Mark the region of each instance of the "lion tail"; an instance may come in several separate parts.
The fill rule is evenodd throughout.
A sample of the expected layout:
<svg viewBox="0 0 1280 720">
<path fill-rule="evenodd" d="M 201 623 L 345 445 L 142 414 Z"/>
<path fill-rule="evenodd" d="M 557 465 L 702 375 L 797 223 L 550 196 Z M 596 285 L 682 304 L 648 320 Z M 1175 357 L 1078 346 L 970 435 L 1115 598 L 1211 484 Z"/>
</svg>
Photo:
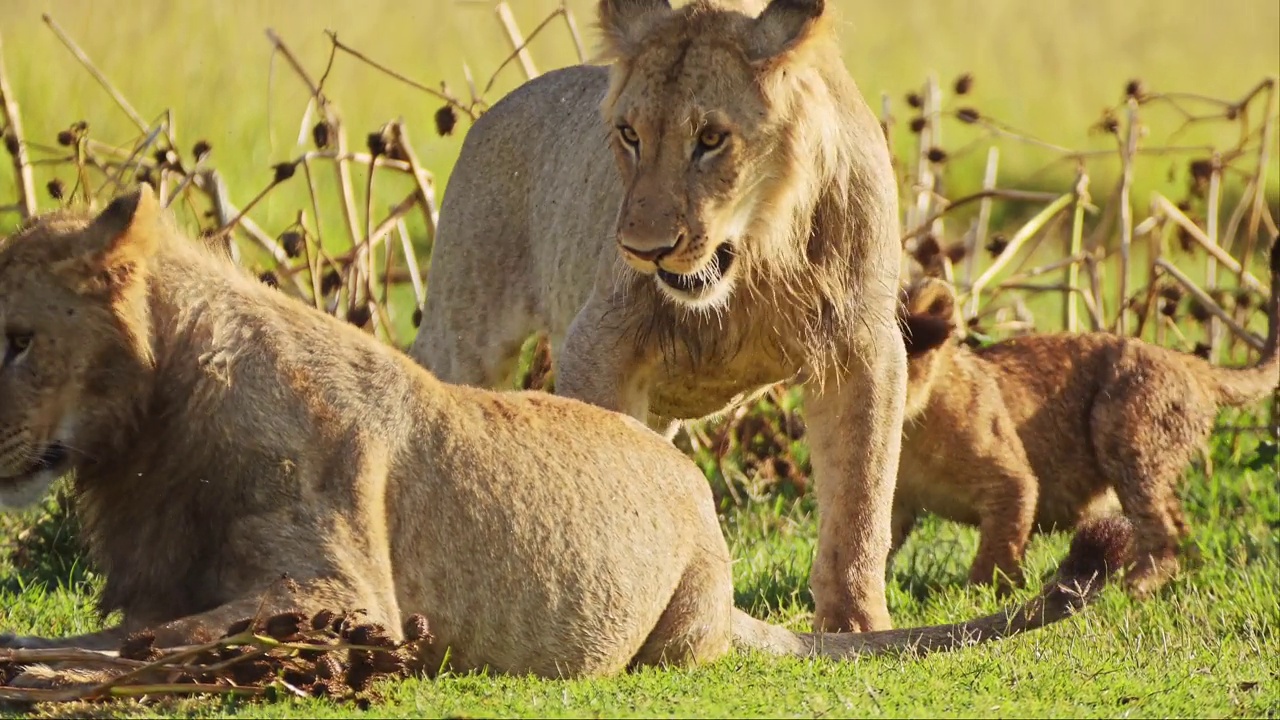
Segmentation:
<svg viewBox="0 0 1280 720">
<path fill-rule="evenodd" d="M 1048 625 L 1071 616 L 1095 598 L 1105 584 L 1122 566 L 1128 556 L 1132 532 L 1129 522 L 1124 517 L 1108 517 L 1088 521 L 1081 525 L 1072 541 L 1069 553 L 1040 593 L 1022 606 L 960 623 L 860 633 L 797 633 L 756 619 L 735 608 L 732 626 L 735 647 L 786 656 L 848 658 L 906 650 L 921 653 L 952 650 L 1009 636 Z"/>
</svg>

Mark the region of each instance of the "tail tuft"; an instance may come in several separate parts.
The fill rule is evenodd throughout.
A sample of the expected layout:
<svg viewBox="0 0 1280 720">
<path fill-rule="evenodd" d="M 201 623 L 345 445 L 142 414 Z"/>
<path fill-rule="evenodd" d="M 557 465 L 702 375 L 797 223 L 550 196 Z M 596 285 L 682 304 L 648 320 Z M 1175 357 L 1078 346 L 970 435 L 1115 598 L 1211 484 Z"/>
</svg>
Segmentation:
<svg viewBox="0 0 1280 720">
<path fill-rule="evenodd" d="M 1090 520 L 1079 525 L 1071 542 L 1069 552 L 1058 568 L 1057 575 L 1058 580 L 1098 578 L 1104 580 L 1119 571 L 1124 565 L 1129 557 L 1133 531 L 1130 522 L 1121 515 Z"/>
</svg>

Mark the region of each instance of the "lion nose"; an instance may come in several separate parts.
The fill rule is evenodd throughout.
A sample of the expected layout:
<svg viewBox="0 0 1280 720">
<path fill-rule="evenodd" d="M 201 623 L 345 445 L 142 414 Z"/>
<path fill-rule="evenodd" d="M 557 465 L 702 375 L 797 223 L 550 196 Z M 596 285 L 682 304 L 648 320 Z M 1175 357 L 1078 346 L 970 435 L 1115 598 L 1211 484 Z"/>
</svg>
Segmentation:
<svg viewBox="0 0 1280 720">
<path fill-rule="evenodd" d="M 625 239 L 620 238 L 619 243 L 623 251 L 635 258 L 642 261 L 656 264 L 664 257 L 668 255 L 680 245 L 684 235 L 680 233 L 671 244 L 648 248 L 637 248 L 629 245 Z"/>
</svg>

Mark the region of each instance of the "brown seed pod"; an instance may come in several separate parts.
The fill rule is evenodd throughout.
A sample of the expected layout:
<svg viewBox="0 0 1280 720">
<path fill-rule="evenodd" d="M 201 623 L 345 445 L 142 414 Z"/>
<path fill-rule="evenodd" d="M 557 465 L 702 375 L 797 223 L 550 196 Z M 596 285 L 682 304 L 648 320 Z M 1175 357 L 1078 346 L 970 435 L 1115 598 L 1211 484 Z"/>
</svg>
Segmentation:
<svg viewBox="0 0 1280 720">
<path fill-rule="evenodd" d="M 20 149 L 20 144 L 18 139 L 12 131 L 6 131 L 3 135 L 4 146 L 10 155 L 16 156 Z"/>
<path fill-rule="evenodd" d="M 1244 288 L 1238 288 L 1234 297 L 1235 306 L 1240 309 L 1245 310 L 1251 309 L 1254 304 L 1253 294 L 1248 290 Z"/>
<path fill-rule="evenodd" d="M 259 280 L 270 287 L 275 288 L 279 288 L 279 281 L 276 275 L 273 271 L 264 271 L 259 276 Z"/>
<path fill-rule="evenodd" d="M 152 631 L 144 629 L 126 636 L 119 649 L 119 654 L 121 658 L 148 662 L 157 659 L 161 653 L 154 647 L 155 636 Z"/>
<path fill-rule="evenodd" d="M 345 679 L 347 686 L 353 691 L 358 693 L 367 690 L 371 685 L 376 672 L 371 663 L 366 660 L 360 661 L 352 661 L 349 666 Z"/>
<path fill-rule="evenodd" d="M 367 139 L 367 146 L 369 151 L 375 158 L 379 156 L 387 154 L 387 145 L 385 137 L 381 131 L 377 131 L 368 134 Z"/>
<path fill-rule="evenodd" d="M 396 643 L 384 627 L 376 623 L 366 623 L 352 626 L 342 633 L 343 639 L 352 644 L 357 645 L 377 647 L 395 647 Z"/>
<path fill-rule="evenodd" d="M 1131 79 L 1126 83 L 1125 90 L 1125 96 L 1139 100 L 1145 99 L 1147 93 L 1143 80 L 1137 79 Z"/>
<path fill-rule="evenodd" d="M 304 630 L 307 626 L 309 618 L 302 612 L 293 611 L 276 614 L 267 619 L 265 626 L 265 633 L 272 638 L 284 642 L 295 642 L 302 639 Z M 272 275 L 274 281 L 274 274 L 266 273 Z"/>
<path fill-rule="evenodd" d="M 451 135 L 457 123 L 457 113 L 451 105 L 446 105 L 438 109 L 434 115 L 434 120 L 437 133 L 441 136 L 447 136 Z"/>
<path fill-rule="evenodd" d="M 347 688 L 341 681 L 335 680 L 320 680 L 311 685 L 310 694 L 316 698 L 343 698 L 347 693 Z"/>
<path fill-rule="evenodd" d="M 377 673 L 396 675 L 402 673 L 406 666 L 405 658 L 395 652 L 386 651 L 371 653 L 370 663 Z"/>
<path fill-rule="evenodd" d="M 963 243 L 953 243 L 944 250 L 945 254 L 949 261 L 954 264 L 958 263 L 966 257 L 968 251 L 966 247 Z"/>
<path fill-rule="evenodd" d="M 415 642 L 432 639 L 428 621 L 426 617 L 420 614 L 412 614 L 404 621 L 402 629 L 406 642 Z"/>
<path fill-rule="evenodd" d="M 1160 297 L 1173 302 L 1178 302 L 1183 297 L 1184 292 L 1181 286 L 1173 284 L 1169 284 L 1160 288 L 1159 293 Z"/>
<path fill-rule="evenodd" d="M 966 72 L 957 77 L 954 83 L 953 88 L 955 95 L 966 95 L 972 88 L 974 80 L 971 73 Z"/>
<path fill-rule="evenodd" d="M 420 327 L 423 316 L 423 311 L 421 307 L 416 307 L 413 312 L 412 317 L 412 323 L 414 328 Z"/>
<path fill-rule="evenodd" d="M 1159 299 L 1159 309 L 1162 315 L 1172 318 L 1176 318 L 1178 314 L 1178 302 L 1164 298 Z"/>
<path fill-rule="evenodd" d="M 917 109 L 922 107 L 922 99 L 917 92 L 911 91 L 906 96 L 906 101 L 909 106 Z"/>
<path fill-rule="evenodd" d="M 49 181 L 46 186 L 47 191 L 53 200 L 59 200 L 63 199 L 65 192 L 65 188 L 63 183 L 60 179 L 54 178 Z"/>
<path fill-rule="evenodd" d="M 340 273 L 335 268 L 331 268 L 322 278 L 321 287 L 322 294 L 327 294 L 338 290 L 341 286 L 343 281 Z"/>
<path fill-rule="evenodd" d="M 274 177 L 274 183 L 280 183 L 286 181 L 294 176 L 296 169 L 296 164 L 289 162 L 283 162 L 272 166 Z"/>
<path fill-rule="evenodd" d="M 230 637 L 242 634 L 250 630 L 253 624 L 253 618 L 244 618 L 229 625 L 224 633 L 223 637 Z"/>
<path fill-rule="evenodd" d="M 1210 359 L 1210 352 L 1211 348 L 1208 344 L 1201 342 L 1197 342 L 1194 347 L 1193 354 L 1206 360 Z"/>
<path fill-rule="evenodd" d="M 317 149 L 323 150 L 329 147 L 333 131 L 332 126 L 325 120 L 321 120 L 312 128 L 312 138 Z"/>
<path fill-rule="evenodd" d="M 926 118 L 919 116 L 911 119 L 909 126 L 910 132 L 918 134 L 928 125 Z"/>
<path fill-rule="evenodd" d="M 916 246 L 913 256 L 920 265 L 926 268 L 930 267 L 938 258 L 941 253 L 941 249 L 937 239 L 934 235 L 930 234 L 920 239 Z"/>
<path fill-rule="evenodd" d="M 981 114 L 977 109 L 970 107 L 963 107 L 956 111 L 956 117 L 961 121 L 967 124 L 973 124 L 978 122 L 981 118 Z"/>
<path fill-rule="evenodd" d="M 172 149 L 164 148 L 156 150 L 153 156 L 156 164 L 159 168 L 174 167 L 178 165 L 178 156 Z"/>
<path fill-rule="evenodd" d="M 209 142 L 205 140 L 199 140 L 194 145 L 192 153 L 198 162 L 211 152 L 212 147 Z"/>
<path fill-rule="evenodd" d="M 1188 299 L 1188 311 L 1192 318 L 1201 323 L 1207 322 L 1211 315 L 1207 307 L 1200 303 L 1196 297 L 1193 296 Z"/>
<path fill-rule="evenodd" d="M 997 256 L 1004 251 L 1008 244 L 1007 238 L 1003 234 L 997 233 L 992 235 L 985 247 L 986 251 L 993 256 Z"/>
<path fill-rule="evenodd" d="M 56 140 L 59 146 L 68 147 L 76 143 L 76 135 L 70 130 L 65 129 L 57 133 Z"/>
<path fill-rule="evenodd" d="M 943 148 L 931 147 L 927 152 L 927 158 L 931 163 L 940 164 L 945 162 L 949 156 Z"/>
<path fill-rule="evenodd" d="M 313 630 L 318 631 L 331 628 L 334 622 L 338 617 L 337 613 L 327 609 L 321 609 L 311 618 L 311 626 Z"/>
<path fill-rule="evenodd" d="M 347 314 L 347 321 L 353 325 L 360 327 L 366 326 L 370 321 L 372 316 L 371 311 L 368 305 L 362 303 L 354 305 L 350 308 Z"/>
<path fill-rule="evenodd" d="M 250 660 L 234 663 L 229 666 L 229 674 L 235 683 L 241 685 L 251 685 L 262 682 L 273 675 L 275 670 L 272 663 L 264 658 L 255 658 Z"/>
<path fill-rule="evenodd" d="M 344 670 L 342 662 L 334 652 L 326 652 L 321 655 L 314 661 L 317 677 L 327 680 L 330 679 L 340 679 Z"/>
<path fill-rule="evenodd" d="M 299 257 L 304 252 L 304 240 L 303 235 L 299 232 L 290 230 L 283 233 L 280 237 L 280 241 L 283 249 L 288 257 L 293 258 Z"/>
</svg>

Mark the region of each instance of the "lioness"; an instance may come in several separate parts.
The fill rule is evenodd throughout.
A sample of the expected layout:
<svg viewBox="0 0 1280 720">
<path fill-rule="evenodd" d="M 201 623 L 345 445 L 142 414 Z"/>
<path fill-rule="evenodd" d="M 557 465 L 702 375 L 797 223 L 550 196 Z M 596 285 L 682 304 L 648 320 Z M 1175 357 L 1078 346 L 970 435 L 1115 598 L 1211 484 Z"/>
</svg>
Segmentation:
<svg viewBox="0 0 1280 720">
<path fill-rule="evenodd" d="M 1258 363 L 1248 368 L 1218 368 L 1198 357 L 1111 333 L 1031 335 L 972 350 L 958 341 L 959 320 L 952 288 L 941 280 L 925 278 L 905 288 L 903 323 L 909 354 L 907 417 L 893 519 L 893 546 L 896 553 L 924 509 L 981 528 L 981 540 L 969 575 L 973 582 L 989 582 L 997 569 L 1011 582 L 1020 582 L 1023 551 L 1033 529 L 1068 528 L 1117 500 L 1135 528 L 1135 563 L 1125 580 L 1137 598 L 1152 594 L 1178 569 L 1177 551 L 1188 530 L 1175 488 L 1193 452 L 1206 441 L 1220 405 L 1240 406 L 1259 401 L 1280 386 L 1280 242 L 1272 248 L 1268 335 Z"/>
<path fill-rule="evenodd" d="M 113 201 L 97 218 L 69 210 L 45 215 L 0 243 L 0 322 L 4 338 L 0 388 L 0 502 L 10 506 L 33 501 L 61 474 L 75 470 L 72 498 L 93 556 L 106 577 L 100 609 L 123 611 L 122 625 L 87 635 L 57 639 L 5 636 L 0 645 L 112 647 L 128 633 L 150 627 L 162 647 L 190 643 L 246 617 L 285 610 L 362 609 L 398 636 L 403 615 L 426 614 L 441 655 L 423 659 L 433 669 L 447 648 L 451 668 L 558 676 L 602 675 L 654 663 L 692 664 L 721 656 L 734 644 L 780 654 L 847 656 L 918 644 L 927 649 L 958 647 L 969 632 L 985 640 L 1058 620 L 1086 602 L 1125 552 L 1127 525 L 1099 525 L 1030 607 L 958 625 L 865 634 L 796 634 L 734 610 L 729 556 L 704 476 L 678 449 L 634 419 L 584 403 L 535 392 L 509 394 L 444 384 L 399 351 L 248 276 L 228 260 L 179 235 L 147 186 Z M 294 593 L 267 594 L 284 573 L 297 584 Z"/>
<path fill-rule="evenodd" d="M 549 334 L 558 393 L 629 414 L 657 427 L 721 412 L 780 380 L 802 379 L 821 517 L 812 581 L 818 630 L 867 630 L 891 627 L 884 586 L 891 502 L 900 444 L 906 355 L 894 320 L 900 256 L 895 182 L 883 133 L 841 61 L 829 4 L 821 0 L 773 0 L 756 18 L 712 0 L 695 0 L 674 11 L 665 0 L 600 0 L 599 17 L 612 67 L 576 66 L 539 76 L 495 103 L 469 131 L 448 186 L 432 257 L 423 322 L 410 354 L 445 381 L 488 387 L 508 382 L 523 341 L 536 331 Z"/>
</svg>

